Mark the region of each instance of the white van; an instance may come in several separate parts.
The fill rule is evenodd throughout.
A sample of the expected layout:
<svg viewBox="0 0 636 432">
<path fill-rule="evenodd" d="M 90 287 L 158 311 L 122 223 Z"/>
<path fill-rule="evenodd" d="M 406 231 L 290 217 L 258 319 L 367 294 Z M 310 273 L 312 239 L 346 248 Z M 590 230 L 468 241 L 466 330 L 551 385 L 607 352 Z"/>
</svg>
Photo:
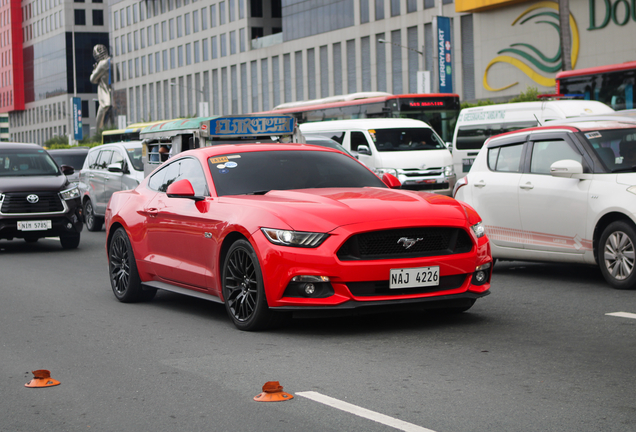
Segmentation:
<svg viewBox="0 0 636 432">
<path fill-rule="evenodd" d="M 304 123 L 299 126 L 302 133 L 306 138 L 317 135 L 325 136 L 338 142 L 378 175 L 389 172 L 399 179 L 404 189 L 427 191 L 451 196 L 456 180 L 452 165 L 452 155 L 443 141 L 427 123 L 414 119 L 374 118 L 372 119 L 354 119 Z"/>
<path fill-rule="evenodd" d="M 597 101 L 577 100 L 554 100 L 550 101 L 541 101 L 490 105 L 464 109 L 460 112 L 453 137 L 452 148 L 454 169 L 458 179 L 463 177 L 467 174 L 484 142 L 491 136 L 520 129 L 544 125 L 549 121 L 558 120 L 585 115 L 594 115 L 614 113 L 613 109 L 603 103 Z"/>
</svg>

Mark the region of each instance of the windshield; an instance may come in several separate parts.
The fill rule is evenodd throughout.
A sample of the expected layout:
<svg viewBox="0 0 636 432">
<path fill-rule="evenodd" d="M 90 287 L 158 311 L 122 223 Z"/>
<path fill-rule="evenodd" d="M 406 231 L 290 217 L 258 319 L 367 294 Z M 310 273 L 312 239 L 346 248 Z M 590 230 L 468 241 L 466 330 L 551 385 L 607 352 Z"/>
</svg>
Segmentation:
<svg viewBox="0 0 636 432">
<path fill-rule="evenodd" d="M 208 161 L 215 187 L 218 195 L 263 194 L 271 190 L 284 190 L 314 188 L 343 187 L 386 187 L 380 179 L 358 162 L 341 153 L 322 151 L 265 151 L 228 154 L 224 156 L 211 157 Z"/>
<path fill-rule="evenodd" d="M 636 128 L 624 128 L 626 129 L 603 130 L 588 132 L 582 132 L 583 137 L 589 141 L 597 155 L 603 162 L 609 171 L 614 172 L 636 172 Z"/>
<path fill-rule="evenodd" d="M 22 150 L 0 149 L 0 177 L 19 176 L 56 176 L 60 174 L 58 167 L 51 157 L 43 150 Z"/>
<path fill-rule="evenodd" d="M 446 147 L 439 136 L 430 128 L 391 128 L 389 129 L 371 129 L 368 131 L 376 147 L 379 152 L 426 150 L 434 150 L 445 149 Z"/>
<path fill-rule="evenodd" d="M 134 170 L 139 171 L 143 171 L 144 169 L 142 159 L 142 147 L 136 148 L 126 148 L 130 160 Z"/>
</svg>

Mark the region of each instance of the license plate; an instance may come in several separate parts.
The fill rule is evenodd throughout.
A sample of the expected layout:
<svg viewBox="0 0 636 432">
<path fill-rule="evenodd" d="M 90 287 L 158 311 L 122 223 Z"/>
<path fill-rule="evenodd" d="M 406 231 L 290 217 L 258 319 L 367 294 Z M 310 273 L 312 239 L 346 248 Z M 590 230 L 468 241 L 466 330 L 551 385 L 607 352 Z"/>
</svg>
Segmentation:
<svg viewBox="0 0 636 432">
<path fill-rule="evenodd" d="M 439 266 L 434 266 L 430 267 L 415 268 L 401 269 L 391 269 L 390 278 L 390 288 L 393 289 L 408 288 L 430 286 L 435 286 L 439 285 Z"/>
<path fill-rule="evenodd" d="M 52 228 L 52 224 L 51 220 L 41 220 L 37 221 L 17 221 L 17 229 L 21 231 L 40 231 L 50 229 Z"/>
</svg>

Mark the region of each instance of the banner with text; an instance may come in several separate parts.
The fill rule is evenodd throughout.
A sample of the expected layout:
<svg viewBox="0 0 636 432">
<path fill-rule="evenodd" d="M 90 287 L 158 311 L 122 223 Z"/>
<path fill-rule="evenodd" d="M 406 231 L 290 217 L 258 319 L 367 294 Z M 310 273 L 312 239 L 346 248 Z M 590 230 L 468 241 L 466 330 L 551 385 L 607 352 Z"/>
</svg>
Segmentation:
<svg viewBox="0 0 636 432">
<path fill-rule="evenodd" d="M 81 140 L 83 137 L 82 125 L 81 98 L 73 97 L 71 100 L 72 117 L 73 125 L 73 129 L 74 139 L 77 141 Z"/>
<path fill-rule="evenodd" d="M 451 36 L 451 21 L 449 17 L 437 16 L 438 51 L 439 83 L 439 93 L 453 93 L 452 76 L 452 62 L 451 51 L 452 47 Z"/>
</svg>

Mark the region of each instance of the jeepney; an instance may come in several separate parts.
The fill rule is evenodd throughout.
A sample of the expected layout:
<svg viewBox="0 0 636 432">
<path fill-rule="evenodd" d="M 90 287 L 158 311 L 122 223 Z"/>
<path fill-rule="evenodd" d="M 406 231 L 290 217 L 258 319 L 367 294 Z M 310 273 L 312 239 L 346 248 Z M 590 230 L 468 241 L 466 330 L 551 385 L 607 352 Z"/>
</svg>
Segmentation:
<svg viewBox="0 0 636 432">
<path fill-rule="evenodd" d="M 274 142 L 305 143 L 304 138 L 298 128 L 294 117 L 287 115 L 239 115 L 235 116 L 219 116 L 182 119 L 156 123 L 145 128 L 139 133 L 142 140 L 142 158 L 145 176 L 149 175 L 155 168 L 170 157 L 187 150 L 221 144 L 235 143 Z"/>
</svg>

